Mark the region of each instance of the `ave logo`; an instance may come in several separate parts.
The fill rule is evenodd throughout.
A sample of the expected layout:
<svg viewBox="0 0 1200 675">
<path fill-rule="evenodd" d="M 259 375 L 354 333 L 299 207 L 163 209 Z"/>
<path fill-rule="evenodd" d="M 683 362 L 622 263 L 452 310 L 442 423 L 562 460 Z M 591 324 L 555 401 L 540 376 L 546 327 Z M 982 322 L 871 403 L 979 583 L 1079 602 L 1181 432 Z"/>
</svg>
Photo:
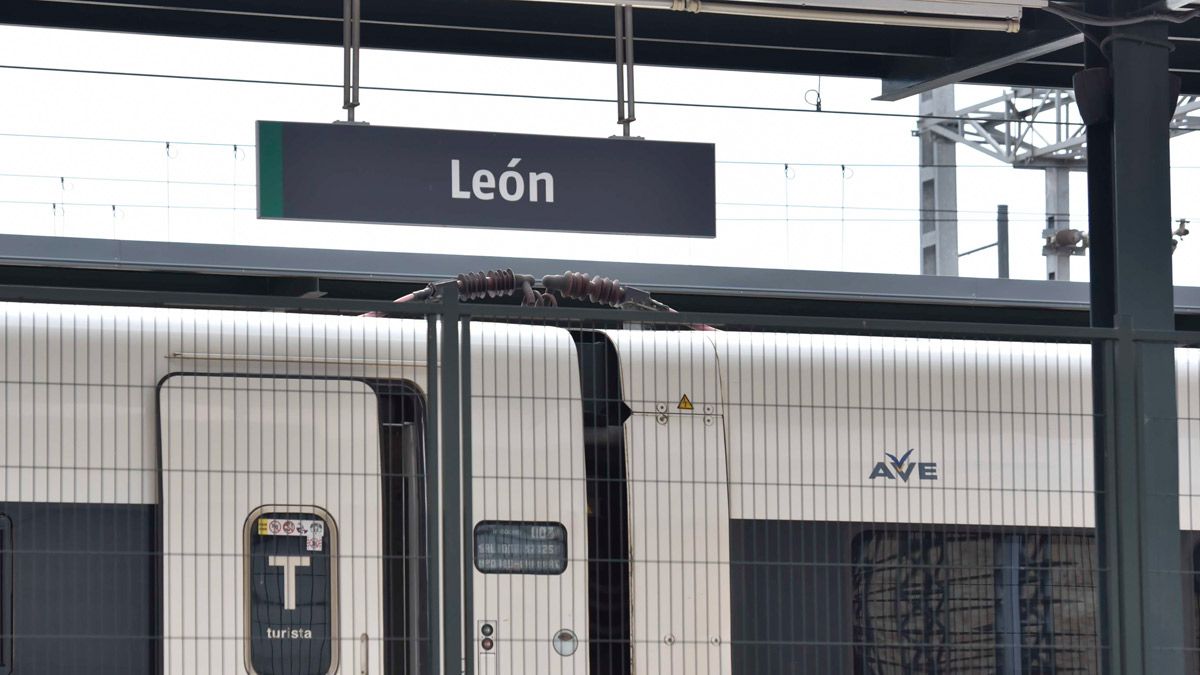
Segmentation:
<svg viewBox="0 0 1200 675">
<path fill-rule="evenodd" d="M 876 463 L 869 476 L 870 481 L 882 478 L 890 480 L 900 480 L 906 483 L 915 476 L 916 480 L 938 480 L 938 465 L 933 462 L 908 462 L 915 450 L 910 449 L 900 457 L 884 452 L 888 460 Z"/>
</svg>

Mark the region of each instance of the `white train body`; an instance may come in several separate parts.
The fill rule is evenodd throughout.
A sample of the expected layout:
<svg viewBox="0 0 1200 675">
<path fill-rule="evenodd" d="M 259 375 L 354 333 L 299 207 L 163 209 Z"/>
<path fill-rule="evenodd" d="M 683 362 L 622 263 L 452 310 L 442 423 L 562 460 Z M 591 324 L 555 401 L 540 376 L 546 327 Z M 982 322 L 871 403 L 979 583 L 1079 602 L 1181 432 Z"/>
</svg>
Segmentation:
<svg viewBox="0 0 1200 675">
<path fill-rule="evenodd" d="M 1094 527 L 1090 351 L 1087 346 L 723 332 L 603 331 L 580 335 L 556 328 L 472 322 L 469 397 L 474 544 L 488 552 L 471 575 L 476 626 L 463 637 L 475 672 L 488 675 L 609 672 L 710 674 L 842 670 L 846 659 L 868 658 L 844 643 L 861 641 L 860 580 L 835 593 L 815 568 L 785 583 L 836 599 L 853 595 L 820 626 L 797 609 L 794 632 L 766 638 L 750 607 L 788 601 L 755 597 L 754 562 L 859 568 L 874 531 L 1080 532 Z M 422 417 L 430 384 L 426 321 L 201 311 L 10 305 L 1 307 L 0 512 L 7 520 L 10 588 L 7 660 L 17 675 L 83 672 L 162 673 L 424 673 L 442 623 L 429 609 L 438 592 L 428 574 L 424 507 L 441 480 L 421 480 L 433 433 Z M 1200 354 L 1179 349 L 1181 528 L 1200 529 Z M 618 435 L 597 441 L 596 375 L 580 364 L 600 353 L 619 387 Z M 623 479 L 598 478 L 589 458 L 596 443 L 613 445 Z M 754 553 L 758 541 L 789 536 L 806 546 L 800 554 Z M 502 542 L 542 536 L 547 550 L 517 561 Z M 277 523 L 326 524 L 328 536 L 271 533 Z M 780 666 L 756 647 L 778 641 Z M 393 419 L 381 392 L 403 398 Z M 605 563 L 614 546 L 628 555 Z M 621 492 L 600 494 L 608 479 Z M 801 654 L 806 643 L 831 645 Z M 287 611 L 312 613 L 294 622 Z"/>
</svg>

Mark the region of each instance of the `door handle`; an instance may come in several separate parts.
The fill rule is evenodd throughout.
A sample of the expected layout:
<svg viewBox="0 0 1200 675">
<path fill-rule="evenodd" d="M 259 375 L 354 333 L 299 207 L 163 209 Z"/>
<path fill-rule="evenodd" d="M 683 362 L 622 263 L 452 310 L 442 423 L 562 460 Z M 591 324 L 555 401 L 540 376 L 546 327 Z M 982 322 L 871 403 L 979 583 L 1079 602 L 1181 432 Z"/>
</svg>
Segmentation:
<svg viewBox="0 0 1200 675">
<path fill-rule="evenodd" d="M 369 671 L 369 637 L 367 633 L 363 633 L 360 637 L 361 649 L 361 664 L 359 672 L 359 675 L 368 675 Z"/>
</svg>

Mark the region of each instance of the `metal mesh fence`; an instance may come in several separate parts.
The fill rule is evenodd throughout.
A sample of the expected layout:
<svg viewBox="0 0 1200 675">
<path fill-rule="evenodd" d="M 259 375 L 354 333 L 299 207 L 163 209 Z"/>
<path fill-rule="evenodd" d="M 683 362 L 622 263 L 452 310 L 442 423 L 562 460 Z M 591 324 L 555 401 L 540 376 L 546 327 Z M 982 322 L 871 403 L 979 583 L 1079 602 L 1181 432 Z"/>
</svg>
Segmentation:
<svg viewBox="0 0 1200 675">
<path fill-rule="evenodd" d="M 424 518 L 425 456 L 423 447 L 426 328 L 423 321 L 397 322 L 267 314 L 12 305 L 3 309 L 3 507 L 12 553 L 5 549 L 5 649 L 14 673 L 120 672 L 125 673 L 322 673 L 372 667 L 402 673 L 431 655 L 427 525 Z"/>
<path fill-rule="evenodd" d="M 1074 342 L 994 340 L 865 335 L 750 317 L 670 315 L 435 304 L 395 307 L 395 318 L 1 304 L 0 448 L 0 673 L 471 673 L 714 674 L 1098 673 L 1106 648 L 1098 611 L 1103 572 L 1097 552 L 1090 347 Z M 1181 558 L 1155 564 L 1182 580 L 1188 658 L 1200 643 L 1192 453 L 1200 442 L 1200 361 L 1195 350 L 1179 350 Z"/>
<path fill-rule="evenodd" d="M 1153 565 L 1157 571 L 1178 578 L 1185 612 L 1182 622 L 1183 650 L 1187 672 L 1200 672 L 1200 498 L 1200 403 L 1200 342 L 1189 349 L 1181 349 L 1176 351 L 1177 391 L 1179 415 L 1179 479 L 1178 492 L 1180 504 L 1181 552 L 1178 560 Z M 1177 494 L 1167 488 L 1166 493 L 1170 496 Z"/>
</svg>

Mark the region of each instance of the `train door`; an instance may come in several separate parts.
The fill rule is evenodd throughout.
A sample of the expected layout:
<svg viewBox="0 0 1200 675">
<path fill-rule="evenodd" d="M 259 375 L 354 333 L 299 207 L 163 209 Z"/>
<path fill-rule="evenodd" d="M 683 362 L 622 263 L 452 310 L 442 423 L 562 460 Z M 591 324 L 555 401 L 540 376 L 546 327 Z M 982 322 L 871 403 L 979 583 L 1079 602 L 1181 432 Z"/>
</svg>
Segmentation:
<svg viewBox="0 0 1200 675">
<path fill-rule="evenodd" d="M 478 675 L 585 675 L 589 672 L 588 555 L 586 484 L 580 378 L 575 347 L 568 332 L 540 327 L 478 323 L 472 325 L 470 420 L 473 486 L 471 542 L 474 566 L 472 577 L 474 620 L 467 649 Z"/>
<path fill-rule="evenodd" d="M 172 375 L 162 382 L 159 395 L 163 566 L 163 623 L 165 672 L 180 675 L 245 672 L 254 675 L 321 675 L 383 672 L 385 578 L 382 504 L 380 408 L 374 388 L 353 380 L 199 375 Z M 402 666 L 392 672 L 412 672 Z"/>
<path fill-rule="evenodd" d="M 611 333 L 620 357 L 623 395 L 634 412 L 626 423 L 631 593 L 631 631 L 634 675 L 669 673 L 721 675 L 731 672 L 729 570 L 729 518 L 726 445 L 718 364 L 712 344 L 702 334 L 646 331 Z"/>
</svg>

